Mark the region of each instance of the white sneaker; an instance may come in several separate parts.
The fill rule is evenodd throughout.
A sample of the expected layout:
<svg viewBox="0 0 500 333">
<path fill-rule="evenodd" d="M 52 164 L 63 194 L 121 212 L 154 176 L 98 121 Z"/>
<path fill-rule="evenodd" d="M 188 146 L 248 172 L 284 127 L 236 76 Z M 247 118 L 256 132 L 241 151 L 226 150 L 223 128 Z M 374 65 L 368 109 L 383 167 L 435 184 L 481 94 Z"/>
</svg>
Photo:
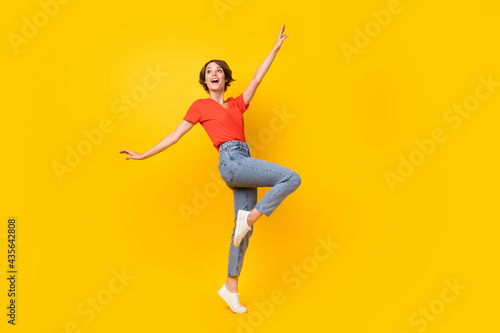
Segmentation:
<svg viewBox="0 0 500 333">
<path fill-rule="evenodd" d="M 227 290 L 224 284 L 220 290 L 218 292 L 219 296 L 226 302 L 234 313 L 238 313 L 239 314 L 248 312 L 246 308 L 240 304 L 239 298 L 239 294 L 237 293 L 232 293 Z"/>
<path fill-rule="evenodd" d="M 241 241 L 245 236 L 251 229 L 247 222 L 247 218 L 250 212 L 242 210 L 238 210 L 236 225 L 233 241 L 233 246 L 238 247 Z"/>
</svg>

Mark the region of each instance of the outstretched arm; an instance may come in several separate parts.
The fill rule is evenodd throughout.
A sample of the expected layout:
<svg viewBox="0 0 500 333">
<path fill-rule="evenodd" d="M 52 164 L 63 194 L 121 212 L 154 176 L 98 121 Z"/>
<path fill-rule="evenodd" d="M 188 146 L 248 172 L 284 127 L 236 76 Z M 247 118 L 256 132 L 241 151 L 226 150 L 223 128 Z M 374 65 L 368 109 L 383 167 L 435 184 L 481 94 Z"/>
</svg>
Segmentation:
<svg viewBox="0 0 500 333">
<path fill-rule="evenodd" d="M 276 43 L 269 54 L 263 62 L 257 69 L 255 73 L 253 78 L 247 87 L 243 94 L 243 98 L 245 105 L 249 104 L 255 93 L 257 88 L 270 67 L 273 61 L 285 38 L 288 37 L 288 34 L 284 35 L 283 34 L 285 28 L 284 24 L 281 29 Z"/>
<path fill-rule="evenodd" d="M 126 160 L 131 159 L 141 160 L 152 156 L 164 150 L 169 147 L 175 143 L 186 133 L 195 125 L 189 121 L 183 120 L 177 128 L 171 133 L 163 138 L 160 142 L 150 149 L 144 153 L 140 154 L 130 150 L 125 149 L 120 151 L 120 153 L 125 153 L 131 156 L 127 156 Z"/>
</svg>

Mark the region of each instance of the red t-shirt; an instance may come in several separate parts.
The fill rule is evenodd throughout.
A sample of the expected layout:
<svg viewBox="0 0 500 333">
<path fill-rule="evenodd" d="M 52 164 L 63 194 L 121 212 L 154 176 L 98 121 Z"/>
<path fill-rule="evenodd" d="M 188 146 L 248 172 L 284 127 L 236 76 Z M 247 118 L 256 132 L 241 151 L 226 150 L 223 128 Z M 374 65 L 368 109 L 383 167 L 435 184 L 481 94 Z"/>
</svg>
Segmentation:
<svg viewBox="0 0 500 333">
<path fill-rule="evenodd" d="M 222 106 L 216 101 L 210 98 L 196 100 L 190 107 L 183 119 L 191 122 L 195 124 L 199 122 L 203 127 L 207 133 L 216 149 L 219 150 L 220 145 L 228 141 L 240 141 L 245 142 L 243 113 L 248 109 L 248 104 L 246 107 L 243 98 L 243 93 L 235 98 L 230 97 L 226 100 L 227 104 L 227 109 Z"/>
</svg>

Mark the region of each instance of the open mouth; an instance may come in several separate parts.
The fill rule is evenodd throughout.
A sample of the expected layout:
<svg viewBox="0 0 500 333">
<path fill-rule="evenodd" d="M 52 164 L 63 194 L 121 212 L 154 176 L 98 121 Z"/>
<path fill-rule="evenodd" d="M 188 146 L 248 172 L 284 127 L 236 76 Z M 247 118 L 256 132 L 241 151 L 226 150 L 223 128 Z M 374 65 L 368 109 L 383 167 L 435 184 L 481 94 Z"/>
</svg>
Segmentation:
<svg viewBox="0 0 500 333">
<path fill-rule="evenodd" d="M 219 83 L 220 82 L 219 79 L 215 78 L 214 77 L 211 81 L 211 83 Z"/>
</svg>

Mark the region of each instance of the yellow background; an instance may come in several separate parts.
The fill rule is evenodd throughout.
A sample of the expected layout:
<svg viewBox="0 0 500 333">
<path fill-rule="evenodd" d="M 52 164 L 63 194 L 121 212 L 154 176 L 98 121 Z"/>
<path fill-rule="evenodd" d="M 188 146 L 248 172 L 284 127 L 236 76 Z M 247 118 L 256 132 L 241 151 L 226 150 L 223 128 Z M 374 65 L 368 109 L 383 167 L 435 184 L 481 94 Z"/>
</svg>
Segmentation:
<svg viewBox="0 0 500 333">
<path fill-rule="evenodd" d="M 8 34 L 22 34 L 23 16 L 30 21 L 42 7 L 34 0 L 1 3 L 2 191 L 0 242 L 2 275 L 6 274 L 6 247 L 7 218 L 16 217 L 18 226 L 17 326 L 7 325 L 7 280 L 1 283 L 2 332 L 283 332 L 294 331 L 371 332 L 493 332 L 500 328 L 497 320 L 498 280 L 498 129 L 499 87 L 455 130 L 442 118 L 447 110 L 475 93 L 480 76 L 500 81 L 498 37 L 498 5 L 491 1 L 401 1 L 389 24 L 372 33 L 369 44 L 347 60 L 340 48 L 341 43 L 355 44 L 356 32 L 375 20 L 370 11 L 388 10 L 389 1 L 306 1 L 220 0 L 227 6 L 221 15 L 213 1 L 75 1 L 59 5 L 59 11 L 15 52 Z M 287 166 L 301 174 L 302 184 L 269 218 L 263 217 L 255 227 L 240 280 L 240 298 L 250 311 L 244 315 L 233 315 L 216 293 L 225 279 L 233 215 L 232 191 L 218 183 L 217 153 L 199 124 L 169 150 L 144 161 L 125 161 L 121 148 L 144 152 L 173 130 L 195 99 L 208 97 L 197 81 L 200 68 L 208 59 L 226 59 L 236 79 L 224 97 L 240 95 L 274 44 L 282 23 L 289 35 L 245 115 L 247 137 L 261 135 L 280 111 L 294 116 L 279 132 L 275 130 L 255 156 Z M 442 128 L 448 138 L 392 192 L 383 174 L 398 171 L 399 156 L 407 157 L 418 148 L 414 141 L 429 139 L 434 128 Z M 66 163 L 67 146 L 74 148 L 86 139 L 82 131 L 97 129 L 103 119 L 111 119 L 114 129 L 59 182 L 52 162 Z M 170 74 L 123 120 L 112 109 L 113 102 L 142 84 L 149 66 Z M 90 299 L 113 296 L 91 321 L 76 310 Z M 323 262 L 314 257 L 319 238 L 340 244 Z M 413 314 L 431 306 L 440 313 L 425 325 L 409 321 Z M 119 286 L 113 274 L 123 270 L 133 278 L 118 293 L 110 294 L 109 285 Z M 440 301 L 442 293 L 451 297 L 446 281 L 466 286 L 450 304 Z M 272 292 L 282 292 L 282 302 L 263 311 L 258 305 L 272 302 Z M 186 219 L 179 207 L 197 205 L 196 213 Z M 307 276 L 289 272 L 305 263 L 310 271 Z M 208 188 L 205 202 L 192 202 Z M 292 275 L 298 285 L 289 282 Z"/>
</svg>

